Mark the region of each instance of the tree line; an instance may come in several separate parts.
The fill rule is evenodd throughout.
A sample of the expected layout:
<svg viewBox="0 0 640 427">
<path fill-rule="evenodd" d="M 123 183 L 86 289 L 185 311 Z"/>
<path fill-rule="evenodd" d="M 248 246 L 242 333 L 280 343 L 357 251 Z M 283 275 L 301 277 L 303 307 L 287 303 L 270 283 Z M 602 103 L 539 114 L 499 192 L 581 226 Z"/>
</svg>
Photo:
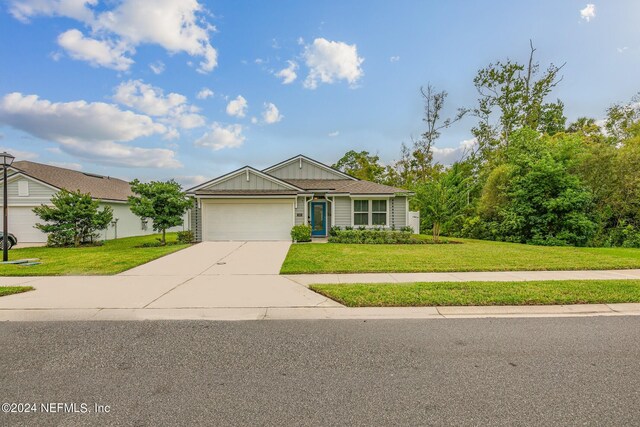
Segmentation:
<svg viewBox="0 0 640 427">
<path fill-rule="evenodd" d="M 550 98 L 554 88 L 562 82 L 562 67 L 552 64 L 542 70 L 535 58 L 536 49 L 532 45 L 526 63 L 509 60 L 495 62 L 478 71 L 473 81 L 478 97 L 475 107 L 459 108 L 453 117 L 442 117 L 448 93 L 429 85 L 419 91 L 424 103 L 425 131 L 419 138 L 401 146 L 399 159 L 384 166 L 377 154 L 349 151 L 334 166 L 356 177 L 412 190 L 415 194 L 411 202 L 412 208 L 420 211 L 422 232 L 431 232 L 436 240 L 441 235 L 545 245 L 606 246 L 640 247 L 640 92 L 627 102 L 614 104 L 603 110 L 604 120 L 582 117 L 568 124 L 562 100 Z M 464 117 L 471 117 L 476 122 L 470 130 L 475 140 L 459 161 L 446 166 L 434 161 L 434 147 L 441 133 Z"/>
</svg>

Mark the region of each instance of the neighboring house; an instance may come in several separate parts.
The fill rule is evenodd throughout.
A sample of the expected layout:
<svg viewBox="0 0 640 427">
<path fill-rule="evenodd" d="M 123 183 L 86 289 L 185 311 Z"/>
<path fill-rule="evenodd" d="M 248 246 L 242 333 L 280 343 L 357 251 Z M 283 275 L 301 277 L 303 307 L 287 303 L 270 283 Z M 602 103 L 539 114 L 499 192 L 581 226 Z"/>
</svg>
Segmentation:
<svg viewBox="0 0 640 427">
<path fill-rule="evenodd" d="M 408 197 L 411 193 L 405 190 L 358 179 L 305 156 L 300 155 L 260 171 L 248 166 L 189 189 L 187 193 L 195 198 L 195 205 L 191 212 L 191 225 L 198 241 L 224 240 L 289 240 L 292 225 L 311 224 L 313 237 L 323 237 L 328 235 L 330 227 L 337 226 L 401 228 L 408 225 Z"/>
<path fill-rule="evenodd" d="M 109 239 L 154 233 L 151 221 L 145 222 L 130 211 L 127 198 L 133 194 L 127 181 L 111 177 L 99 175 L 28 161 L 15 161 L 9 171 L 8 181 L 9 231 L 17 237 L 19 243 L 38 243 L 47 241 L 47 235 L 36 228 L 34 224 L 42 222 L 33 211 L 33 208 L 45 204 L 50 205 L 51 198 L 61 189 L 88 193 L 103 206 L 112 206 L 114 220 L 107 230 L 101 232 L 103 239 Z M 0 177 L 0 192 L 4 184 Z M 176 230 L 183 230 L 179 226 Z"/>
</svg>

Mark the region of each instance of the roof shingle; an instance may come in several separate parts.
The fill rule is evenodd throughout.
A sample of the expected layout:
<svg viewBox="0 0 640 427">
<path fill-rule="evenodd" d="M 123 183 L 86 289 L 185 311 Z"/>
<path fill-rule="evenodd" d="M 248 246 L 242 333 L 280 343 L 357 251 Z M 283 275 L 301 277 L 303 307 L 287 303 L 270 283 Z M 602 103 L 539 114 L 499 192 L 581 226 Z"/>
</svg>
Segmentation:
<svg viewBox="0 0 640 427">
<path fill-rule="evenodd" d="M 286 182 L 308 191 L 319 190 L 329 190 L 333 193 L 368 194 L 384 194 L 411 193 L 403 189 L 362 180 L 355 181 L 353 180 L 334 180 L 312 179 L 287 179 Z"/>
<path fill-rule="evenodd" d="M 17 161 L 11 166 L 27 175 L 57 188 L 72 191 L 78 191 L 89 194 L 96 199 L 105 200 L 126 201 L 128 197 L 133 195 L 129 183 L 123 180 L 111 177 L 91 174 L 69 169 L 28 161 Z"/>
</svg>

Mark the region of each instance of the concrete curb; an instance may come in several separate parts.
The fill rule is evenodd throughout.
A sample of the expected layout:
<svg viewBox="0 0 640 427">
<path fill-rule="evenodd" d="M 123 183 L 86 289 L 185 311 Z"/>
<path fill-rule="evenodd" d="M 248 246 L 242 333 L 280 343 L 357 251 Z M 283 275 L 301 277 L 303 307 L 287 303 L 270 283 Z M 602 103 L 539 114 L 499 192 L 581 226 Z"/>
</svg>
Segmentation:
<svg viewBox="0 0 640 427">
<path fill-rule="evenodd" d="M 121 309 L 108 308 L 82 309 L 0 309 L 0 321 L 127 321 L 150 320 L 200 320 L 223 321 L 268 320 L 365 320 L 420 319 L 477 318 L 562 317 L 625 316 L 640 316 L 640 303 L 624 303 L 622 304 L 596 304 L 553 306 L 494 306 L 482 307 L 478 306 L 458 307 L 389 307 L 385 308 L 371 307 L 356 308 L 336 307 L 270 307 L 256 308 L 252 307 L 242 308 L 193 308 L 141 309 L 137 308 Z"/>
</svg>

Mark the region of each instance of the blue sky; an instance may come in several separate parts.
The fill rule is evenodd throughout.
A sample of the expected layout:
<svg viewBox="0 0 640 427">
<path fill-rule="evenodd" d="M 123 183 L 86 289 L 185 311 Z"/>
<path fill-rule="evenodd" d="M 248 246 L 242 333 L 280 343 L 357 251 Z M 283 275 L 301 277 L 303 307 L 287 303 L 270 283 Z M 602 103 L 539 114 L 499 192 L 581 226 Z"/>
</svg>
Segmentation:
<svg viewBox="0 0 640 427">
<path fill-rule="evenodd" d="M 564 79 L 553 95 L 564 101 L 569 121 L 580 116 L 602 117 L 606 107 L 614 102 L 626 102 L 639 90 L 640 50 L 640 2 L 629 0 L 588 3 L 584 1 L 480 1 L 268 1 L 126 0 L 8 0 L 0 9 L 1 56 L 0 103 L 0 146 L 22 158 L 126 178 L 159 179 L 176 178 L 187 186 L 247 164 L 261 168 L 300 153 L 331 164 L 350 148 L 378 153 L 385 163 L 397 158 L 401 144 L 422 133 L 422 106 L 418 89 L 429 82 L 449 92 L 447 108 L 452 115 L 458 106 L 473 106 L 477 97 L 472 82 L 477 69 L 504 58 L 526 61 L 529 39 L 533 39 L 541 65 L 565 63 Z M 445 163 L 458 155 L 461 141 L 469 140 L 473 118 L 468 118 L 443 133 L 436 156 Z"/>
</svg>

